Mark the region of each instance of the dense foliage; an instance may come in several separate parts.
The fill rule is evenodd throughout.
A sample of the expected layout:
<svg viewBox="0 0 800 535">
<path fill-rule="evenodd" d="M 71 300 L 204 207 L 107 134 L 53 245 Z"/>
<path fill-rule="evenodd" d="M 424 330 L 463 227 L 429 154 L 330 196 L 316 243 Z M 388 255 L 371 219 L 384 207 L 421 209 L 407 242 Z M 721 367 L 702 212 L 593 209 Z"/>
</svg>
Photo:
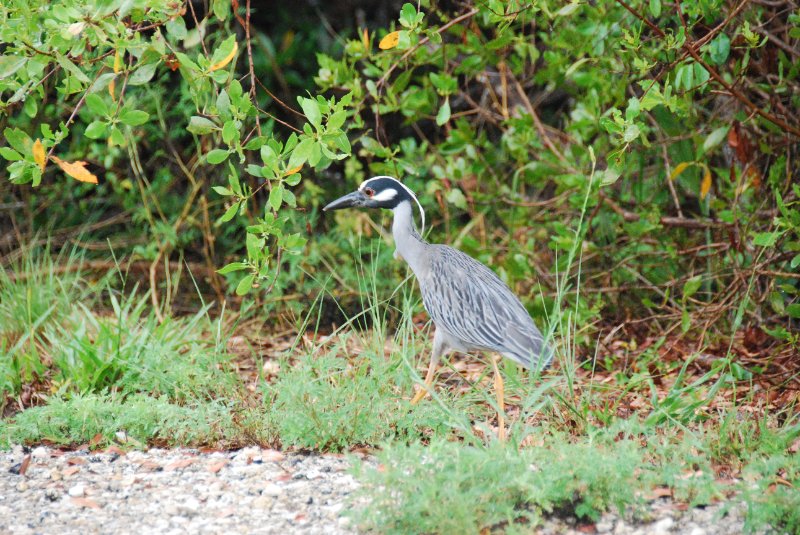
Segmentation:
<svg viewBox="0 0 800 535">
<path fill-rule="evenodd" d="M 0 5 L 0 123 L 5 141 L 0 154 L 8 163 L 2 193 L 0 248 L 8 253 L 23 234 L 48 229 L 59 243 L 75 228 L 132 262 L 145 260 L 155 290 L 171 275 L 164 262 L 184 259 L 218 293 L 248 294 L 274 302 L 274 296 L 308 295 L 358 247 L 357 234 L 371 231 L 366 214 L 337 215 L 339 233 L 318 222 L 319 204 L 374 174 L 398 175 L 419 193 L 434 222 L 431 239 L 453 243 L 492 266 L 523 295 L 534 314 L 544 317 L 553 305 L 571 247 L 580 244 L 580 278 L 573 267 L 565 298 L 589 337 L 598 319 L 629 320 L 627 335 L 634 337 L 643 318 L 659 331 L 706 333 L 712 325 L 728 333 L 742 325 L 765 326 L 773 336 L 798 344 L 800 239 L 798 164 L 800 82 L 797 22 L 800 14 L 791 2 L 623 2 L 490 1 L 461 5 L 426 1 L 403 4 L 395 21 L 369 20 L 363 29 L 341 14 L 332 20 L 310 8 L 293 18 L 281 14 L 282 27 L 242 1 L 156 2 L 141 0 L 17 0 Z M 390 254 L 380 254 L 377 263 L 390 265 Z"/>
</svg>

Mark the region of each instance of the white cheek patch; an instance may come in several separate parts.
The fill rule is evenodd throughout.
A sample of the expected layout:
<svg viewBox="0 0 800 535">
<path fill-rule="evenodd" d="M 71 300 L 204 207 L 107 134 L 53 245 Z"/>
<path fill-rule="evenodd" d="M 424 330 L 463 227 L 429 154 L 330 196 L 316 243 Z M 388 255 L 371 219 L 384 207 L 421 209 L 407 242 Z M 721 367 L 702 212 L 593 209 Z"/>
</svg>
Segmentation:
<svg viewBox="0 0 800 535">
<path fill-rule="evenodd" d="M 398 194 L 397 190 L 391 189 L 385 189 L 372 197 L 371 199 L 375 201 L 382 202 L 388 201 L 394 199 Z"/>
<path fill-rule="evenodd" d="M 395 178 L 388 176 L 376 176 L 368 179 L 361 183 L 358 189 L 363 191 L 363 190 L 371 181 L 379 179 L 389 179 L 395 182 L 407 192 L 415 202 L 420 210 L 421 222 L 421 234 L 424 235 L 425 227 L 425 213 L 420 202 L 414 192 L 404 184 Z M 372 198 L 379 201 L 385 201 L 393 199 L 398 194 L 397 190 L 385 190 Z"/>
</svg>

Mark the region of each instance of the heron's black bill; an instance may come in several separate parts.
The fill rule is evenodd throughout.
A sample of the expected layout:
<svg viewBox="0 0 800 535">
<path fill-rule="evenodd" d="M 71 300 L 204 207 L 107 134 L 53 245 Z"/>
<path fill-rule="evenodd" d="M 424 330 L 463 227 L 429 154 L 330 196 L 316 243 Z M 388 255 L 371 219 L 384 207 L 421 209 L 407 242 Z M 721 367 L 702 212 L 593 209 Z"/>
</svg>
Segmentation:
<svg viewBox="0 0 800 535">
<path fill-rule="evenodd" d="M 323 211 L 327 211 L 353 207 L 357 207 L 364 206 L 368 198 L 360 191 L 356 191 L 339 198 L 330 203 L 323 208 Z"/>
</svg>

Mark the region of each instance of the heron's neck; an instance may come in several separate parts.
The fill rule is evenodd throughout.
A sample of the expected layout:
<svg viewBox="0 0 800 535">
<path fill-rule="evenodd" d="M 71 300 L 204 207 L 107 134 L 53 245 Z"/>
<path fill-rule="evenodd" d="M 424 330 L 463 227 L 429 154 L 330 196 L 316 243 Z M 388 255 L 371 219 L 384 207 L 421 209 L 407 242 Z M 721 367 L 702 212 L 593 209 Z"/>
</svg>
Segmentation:
<svg viewBox="0 0 800 535">
<path fill-rule="evenodd" d="M 420 236 L 415 228 L 413 220 L 413 210 L 410 202 L 404 201 L 393 209 L 394 217 L 392 228 L 393 236 L 395 241 L 396 251 L 409 265 L 416 275 L 420 275 L 423 265 L 424 253 L 425 249 L 428 245 Z"/>
</svg>

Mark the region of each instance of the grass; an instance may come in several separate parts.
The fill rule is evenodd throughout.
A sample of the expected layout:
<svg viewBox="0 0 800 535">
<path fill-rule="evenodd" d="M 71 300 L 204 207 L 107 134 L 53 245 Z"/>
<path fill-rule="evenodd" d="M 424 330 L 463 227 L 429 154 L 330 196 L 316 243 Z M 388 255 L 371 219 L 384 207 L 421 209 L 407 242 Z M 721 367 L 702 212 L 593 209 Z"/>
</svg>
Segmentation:
<svg viewBox="0 0 800 535">
<path fill-rule="evenodd" d="M 574 340 L 586 335 L 576 314 L 580 304 L 566 301 L 579 298 L 563 276 L 561 295 L 550 321 L 563 341 L 556 373 L 532 376 L 507 363 L 501 368 L 506 380 L 508 443 L 498 442 L 490 367 L 446 362 L 433 396 L 413 407 L 408 402 L 428 359 L 430 328 L 414 322 L 421 307 L 417 291 L 408 279 L 394 285 L 377 262 L 357 264 L 356 280 L 361 312 L 349 315 L 331 336 L 323 336 L 323 298 L 330 281 L 317 281 L 323 291 L 296 326 L 300 335 L 282 356 L 276 377 L 260 379 L 255 393 L 248 392 L 236 371 L 238 355 L 228 353 L 231 317 L 211 317 L 207 308 L 191 316 L 156 320 L 147 292 L 118 290 L 118 273 L 91 283 L 81 274 L 79 254 L 52 258 L 46 251 L 0 273 L 0 392 L 5 416 L 0 422 L 0 445 L 47 442 L 60 445 L 124 443 L 129 448 L 147 444 L 232 447 L 248 444 L 338 452 L 366 446 L 375 449 L 381 468 L 357 467 L 369 506 L 352 512 L 360 527 L 381 532 L 475 532 L 487 529 L 526 533 L 549 515 L 572 516 L 589 523 L 610 509 L 647 521 L 646 501 L 655 488 L 693 506 L 733 499 L 746 502 L 748 530 L 768 526 L 799 533 L 800 423 L 793 405 L 775 412 L 760 406 L 752 375 L 726 355 L 701 368 L 693 357 L 682 363 L 663 362 L 658 351 L 664 339 L 638 355 L 639 360 L 626 369 L 582 363 Z M 387 261 L 385 251 L 370 249 L 371 256 Z M 22 398 L 32 390 L 38 397 Z"/>
</svg>

